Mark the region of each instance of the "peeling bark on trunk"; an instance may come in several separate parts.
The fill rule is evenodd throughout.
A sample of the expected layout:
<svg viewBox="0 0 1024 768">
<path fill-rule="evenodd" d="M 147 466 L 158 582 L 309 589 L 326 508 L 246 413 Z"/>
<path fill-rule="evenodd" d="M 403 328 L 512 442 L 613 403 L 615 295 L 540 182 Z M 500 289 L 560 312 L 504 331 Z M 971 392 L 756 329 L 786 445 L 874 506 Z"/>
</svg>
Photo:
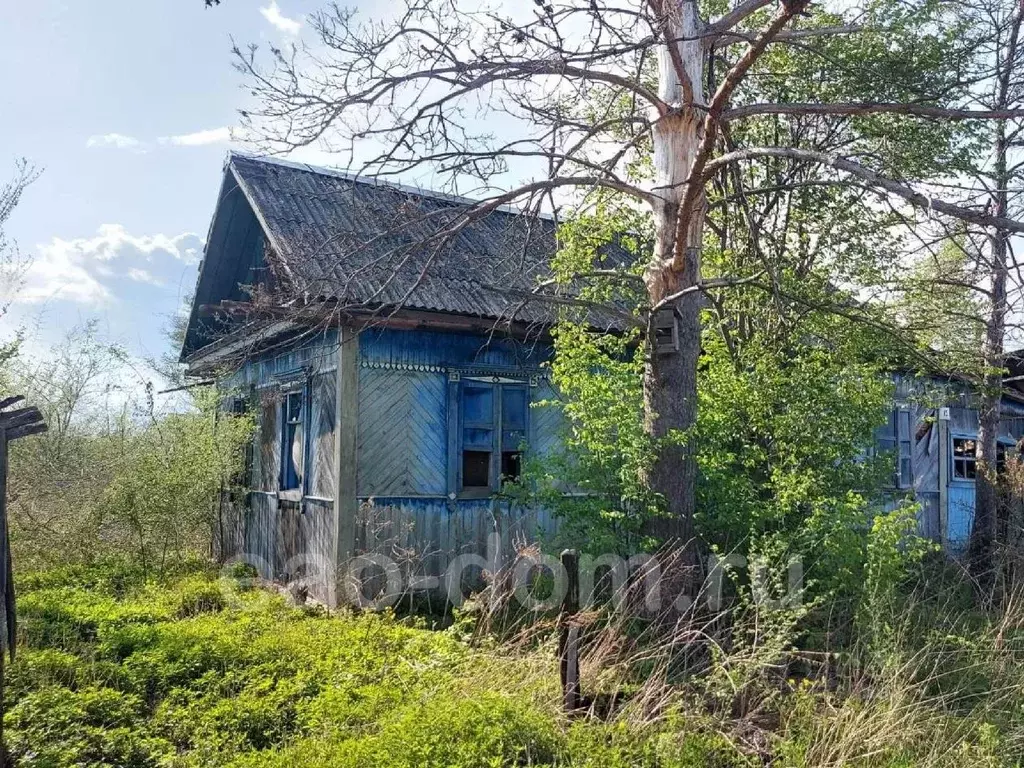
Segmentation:
<svg viewBox="0 0 1024 768">
<path fill-rule="evenodd" d="M 675 312 L 678 331 L 678 350 L 657 353 L 652 323 L 649 328 L 644 381 L 645 426 L 650 437 L 662 444 L 647 479 L 651 489 L 662 497 L 667 517 L 650 526 L 655 535 L 687 545 L 686 564 L 696 564 L 693 521 L 695 502 L 696 468 L 692 443 L 662 442 L 669 436 L 690 431 L 697 419 L 697 368 L 700 352 L 700 294 L 696 289 L 677 297 L 680 292 L 697 287 L 700 276 L 700 254 L 706 203 L 702 186 L 685 228 L 685 242 L 677 243 L 680 209 L 702 140 L 704 115 L 699 107 L 707 104 L 704 69 L 707 52 L 700 35 L 702 27 L 694 2 L 681 2 L 672 6 L 666 19 L 667 37 L 678 42 L 663 45 L 659 53 L 659 97 L 674 110 L 671 114 L 659 116 L 654 132 L 654 216 L 656 235 L 654 254 L 645 276 L 651 308 L 660 305 Z M 681 249 L 687 255 L 682 271 L 672 265 Z"/>
</svg>

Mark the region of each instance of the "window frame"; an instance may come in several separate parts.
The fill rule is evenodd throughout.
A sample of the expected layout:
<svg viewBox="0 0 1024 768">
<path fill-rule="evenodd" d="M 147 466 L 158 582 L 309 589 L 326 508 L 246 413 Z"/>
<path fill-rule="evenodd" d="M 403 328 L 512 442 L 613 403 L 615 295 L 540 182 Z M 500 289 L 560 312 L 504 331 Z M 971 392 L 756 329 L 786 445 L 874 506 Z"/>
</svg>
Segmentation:
<svg viewBox="0 0 1024 768">
<path fill-rule="evenodd" d="M 308 472 L 309 403 L 309 386 L 304 382 L 300 385 L 281 390 L 281 401 L 279 407 L 279 425 L 278 434 L 280 443 L 279 451 L 278 497 L 285 500 L 299 500 L 306 493 Z M 301 429 L 301 473 L 295 470 L 289 448 L 294 442 L 293 430 L 296 426 Z M 299 412 L 297 419 L 289 419 L 290 408 L 293 398 L 298 398 Z M 286 477 L 290 467 L 296 475 L 296 485 L 286 485 Z"/>
<path fill-rule="evenodd" d="M 466 377 L 453 374 L 449 381 L 449 499 L 489 498 L 500 492 L 503 483 L 502 464 L 505 453 L 517 453 L 521 456 L 526 451 L 520 450 L 524 443 L 529 446 L 531 434 L 530 414 L 531 388 L 529 381 L 499 377 Z M 485 429 L 491 432 L 488 467 L 488 484 L 484 486 L 464 486 L 464 457 L 466 449 L 465 429 Z M 490 420 L 466 420 L 466 389 L 489 389 L 491 402 Z M 506 391 L 523 391 L 523 420 L 520 429 L 506 429 L 505 410 Z M 507 440 L 506 433 L 519 433 L 520 437 L 515 446 L 506 445 Z M 472 446 L 469 450 L 482 450 L 482 447 Z"/>
<path fill-rule="evenodd" d="M 913 451 L 914 441 L 912 427 L 913 423 L 911 411 L 907 408 L 899 408 L 897 412 L 896 434 L 897 442 L 895 476 L 898 488 L 903 489 L 912 488 L 914 484 L 913 465 Z"/>
<path fill-rule="evenodd" d="M 949 478 L 951 483 L 972 484 L 976 482 L 977 460 L 977 448 L 978 436 L 962 432 L 950 433 L 949 451 L 950 461 L 950 471 Z M 1005 469 L 1006 458 L 1010 455 L 1016 442 L 1000 435 L 997 439 L 997 464 L 996 468 L 997 474 L 1001 474 Z M 974 442 L 974 450 L 971 456 L 958 458 L 955 452 L 957 439 Z M 966 465 L 970 462 L 974 467 L 974 476 L 957 476 L 956 469 L 958 461 Z"/>
<path fill-rule="evenodd" d="M 875 430 L 874 442 L 878 455 L 891 454 L 893 463 L 888 487 L 903 490 L 913 489 L 914 484 L 913 461 L 913 451 L 914 443 L 912 410 L 906 406 L 896 406 L 889 412 L 886 423 Z"/>
</svg>

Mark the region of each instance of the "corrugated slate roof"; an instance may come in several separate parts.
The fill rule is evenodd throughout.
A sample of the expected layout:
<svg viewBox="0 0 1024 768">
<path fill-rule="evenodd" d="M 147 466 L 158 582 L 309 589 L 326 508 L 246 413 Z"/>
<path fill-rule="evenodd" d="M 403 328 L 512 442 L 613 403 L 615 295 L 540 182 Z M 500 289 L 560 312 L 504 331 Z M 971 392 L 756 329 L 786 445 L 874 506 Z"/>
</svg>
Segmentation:
<svg viewBox="0 0 1024 768">
<path fill-rule="evenodd" d="M 437 235 L 457 225 L 474 201 L 346 175 L 300 164 L 232 154 L 227 164 L 263 226 L 273 251 L 272 265 L 279 279 L 290 280 L 293 289 L 308 299 L 333 299 L 352 306 L 391 306 L 529 322 L 550 322 L 554 317 L 553 305 L 545 301 L 524 301 L 524 293 L 531 291 L 548 272 L 556 244 L 552 220 L 499 209 L 470 223 L 449 238 Z"/>
</svg>

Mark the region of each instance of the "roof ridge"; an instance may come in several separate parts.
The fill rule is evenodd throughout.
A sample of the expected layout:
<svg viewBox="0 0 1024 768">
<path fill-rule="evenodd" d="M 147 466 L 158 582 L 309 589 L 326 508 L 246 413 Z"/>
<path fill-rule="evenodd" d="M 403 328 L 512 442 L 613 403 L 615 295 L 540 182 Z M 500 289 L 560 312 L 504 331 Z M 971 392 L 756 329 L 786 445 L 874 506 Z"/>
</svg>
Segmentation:
<svg viewBox="0 0 1024 768">
<path fill-rule="evenodd" d="M 287 159 L 233 150 L 228 151 L 227 165 L 238 159 L 246 160 L 262 164 L 274 165 L 324 176 L 339 178 L 355 183 L 391 189 L 440 201 L 465 205 L 477 205 L 488 201 L 443 192 L 401 182 L 387 180 L 371 176 L 363 176 L 333 168 L 309 164 Z M 496 207 L 492 212 L 499 212 L 519 216 L 533 215 L 549 221 L 555 221 L 553 214 L 545 212 L 530 213 L 509 204 L 503 204 Z"/>
</svg>

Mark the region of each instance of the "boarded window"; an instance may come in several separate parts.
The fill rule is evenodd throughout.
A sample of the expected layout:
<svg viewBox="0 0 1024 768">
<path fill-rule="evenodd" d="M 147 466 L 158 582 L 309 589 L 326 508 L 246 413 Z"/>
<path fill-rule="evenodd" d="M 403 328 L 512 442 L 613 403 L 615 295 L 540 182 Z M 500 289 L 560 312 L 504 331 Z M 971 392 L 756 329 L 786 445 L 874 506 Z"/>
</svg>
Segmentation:
<svg viewBox="0 0 1024 768">
<path fill-rule="evenodd" d="M 281 490 L 291 490 L 301 488 L 304 464 L 304 437 L 303 422 L 304 391 L 287 392 L 282 403 L 282 431 Z"/>
<path fill-rule="evenodd" d="M 460 396 L 459 492 L 487 494 L 498 490 L 502 482 L 519 479 L 522 469 L 522 451 L 527 439 L 529 390 L 524 384 L 501 384 L 467 380 L 462 382 Z"/>
</svg>

